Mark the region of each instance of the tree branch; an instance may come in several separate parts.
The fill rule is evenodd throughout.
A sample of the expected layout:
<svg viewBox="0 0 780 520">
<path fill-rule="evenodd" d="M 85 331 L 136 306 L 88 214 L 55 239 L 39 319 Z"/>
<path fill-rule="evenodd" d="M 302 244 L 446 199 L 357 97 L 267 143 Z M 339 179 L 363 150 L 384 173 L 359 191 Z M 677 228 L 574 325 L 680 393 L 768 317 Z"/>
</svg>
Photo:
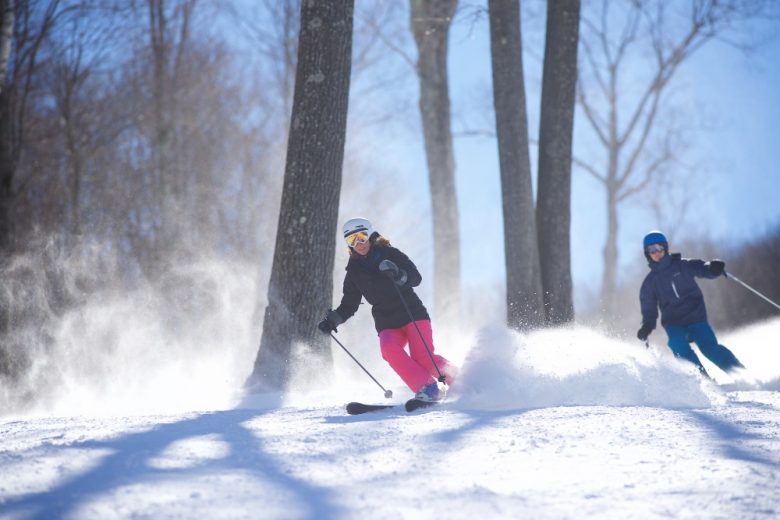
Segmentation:
<svg viewBox="0 0 780 520">
<path fill-rule="evenodd" d="M 620 188 L 630 176 L 637 161 L 644 149 L 648 137 L 652 130 L 654 121 L 657 114 L 659 101 L 661 96 L 661 90 L 655 90 L 651 106 L 645 120 L 639 141 L 630 155 L 630 157 L 623 170 L 622 174 L 618 174 L 617 183 Z"/>
<path fill-rule="evenodd" d="M 416 60 L 393 41 L 385 35 L 381 28 L 376 24 L 374 20 L 366 20 L 367 25 L 374 30 L 381 41 L 392 51 L 399 55 L 405 63 L 411 67 L 413 71 L 417 74 L 417 65 Z"/>
<path fill-rule="evenodd" d="M 605 146 L 609 146 L 609 140 L 601 127 L 602 124 L 607 125 L 599 120 L 597 114 L 585 96 L 582 86 L 582 81 L 577 81 L 577 100 L 585 113 L 587 121 L 589 122 L 596 133 L 599 139 Z"/>
<path fill-rule="evenodd" d="M 582 168 L 585 172 L 589 174 L 602 184 L 606 185 L 607 182 L 605 177 L 598 172 L 591 164 L 584 161 L 575 156 L 572 156 L 572 160 L 574 164 Z"/>
</svg>

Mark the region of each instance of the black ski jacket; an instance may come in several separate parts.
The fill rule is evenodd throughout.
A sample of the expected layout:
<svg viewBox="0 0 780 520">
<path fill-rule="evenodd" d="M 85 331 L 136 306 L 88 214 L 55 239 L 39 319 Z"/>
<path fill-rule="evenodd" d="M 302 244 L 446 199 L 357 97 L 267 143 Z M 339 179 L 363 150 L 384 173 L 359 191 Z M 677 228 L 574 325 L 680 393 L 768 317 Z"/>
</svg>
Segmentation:
<svg viewBox="0 0 780 520">
<path fill-rule="evenodd" d="M 379 271 L 378 266 L 383 259 L 390 260 L 407 273 L 407 282 L 399 288 L 415 321 L 430 319 L 426 309 L 412 288 L 421 284 L 422 278 L 413 262 L 403 253 L 394 247 L 374 244 L 365 258 L 357 254 L 352 254 L 346 268 L 346 273 L 343 285 L 343 296 L 340 304 L 335 310 L 344 321 L 355 314 L 363 297 L 372 307 L 372 312 L 377 332 L 387 329 L 400 328 L 412 321 L 400 298 L 393 281 Z"/>
</svg>

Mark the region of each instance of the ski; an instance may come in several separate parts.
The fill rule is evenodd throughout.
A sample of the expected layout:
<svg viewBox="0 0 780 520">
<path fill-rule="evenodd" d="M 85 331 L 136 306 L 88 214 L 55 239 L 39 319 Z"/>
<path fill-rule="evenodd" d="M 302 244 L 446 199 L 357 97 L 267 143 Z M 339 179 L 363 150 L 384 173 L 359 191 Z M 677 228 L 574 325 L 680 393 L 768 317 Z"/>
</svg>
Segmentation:
<svg viewBox="0 0 780 520">
<path fill-rule="evenodd" d="M 375 404 L 366 404 L 358 402 L 351 402 L 346 405 L 346 410 L 348 414 L 353 415 L 357 415 L 386 409 L 391 408 L 397 406 L 394 404 L 377 405 Z"/>
<path fill-rule="evenodd" d="M 414 398 L 412 398 L 405 403 L 405 408 L 407 412 L 412 412 L 418 409 L 423 408 L 429 407 L 440 403 L 440 401 L 425 401 Z"/>
<path fill-rule="evenodd" d="M 346 405 L 346 412 L 351 415 L 358 415 L 366 413 L 384 410 L 398 406 L 397 404 L 368 404 L 357 402 L 351 402 Z M 436 401 L 432 402 L 428 401 L 423 401 L 415 398 L 411 398 L 405 403 L 404 407 L 407 412 L 412 412 L 421 408 L 429 407 L 440 403 L 440 401 Z"/>
</svg>

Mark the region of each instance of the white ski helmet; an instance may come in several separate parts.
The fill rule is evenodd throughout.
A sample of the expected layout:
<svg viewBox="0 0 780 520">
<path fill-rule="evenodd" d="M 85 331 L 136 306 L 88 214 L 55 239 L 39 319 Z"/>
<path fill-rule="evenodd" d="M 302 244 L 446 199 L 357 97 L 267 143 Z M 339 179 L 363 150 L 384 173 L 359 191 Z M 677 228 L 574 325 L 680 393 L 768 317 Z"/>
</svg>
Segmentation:
<svg viewBox="0 0 780 520">
<path fill-rule="evenodd" d="M 344 238 L 345 238 L 354 233 L 361 231 L 366 231 L 370 237 L 374 232 L 373 228 L 369 220 L 364 218 L 358 217 L 357 218 L 353 218 L 344 223 L 343 228 L 343 234 Z"/>
</svg>

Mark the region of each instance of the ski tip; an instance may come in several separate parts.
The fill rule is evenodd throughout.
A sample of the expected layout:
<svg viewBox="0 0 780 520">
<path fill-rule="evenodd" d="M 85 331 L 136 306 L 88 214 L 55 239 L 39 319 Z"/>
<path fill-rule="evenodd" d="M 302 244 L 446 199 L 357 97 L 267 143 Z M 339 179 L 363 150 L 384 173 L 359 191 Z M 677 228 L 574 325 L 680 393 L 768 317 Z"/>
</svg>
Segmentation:
<svg viewBox="0 0 780 520">
<path fill-rule="evenodd" d="M 405 404 L 405 408 L 407 412 L 412 412 L 419 409 L 428 407 L 436 405 L 441 403 L 441 401 L 425 401 L 414 398 L 409 400 Z"/>
<path fill-rule="evenodd" d="M 370 412 L 391 408 L 396 405 L 378 405 L 366 404 L 358 402 L 351 402 L 346 405 L 346 410 L 348 414 L 353 415 L 357 415 Z"/>
</svg>

